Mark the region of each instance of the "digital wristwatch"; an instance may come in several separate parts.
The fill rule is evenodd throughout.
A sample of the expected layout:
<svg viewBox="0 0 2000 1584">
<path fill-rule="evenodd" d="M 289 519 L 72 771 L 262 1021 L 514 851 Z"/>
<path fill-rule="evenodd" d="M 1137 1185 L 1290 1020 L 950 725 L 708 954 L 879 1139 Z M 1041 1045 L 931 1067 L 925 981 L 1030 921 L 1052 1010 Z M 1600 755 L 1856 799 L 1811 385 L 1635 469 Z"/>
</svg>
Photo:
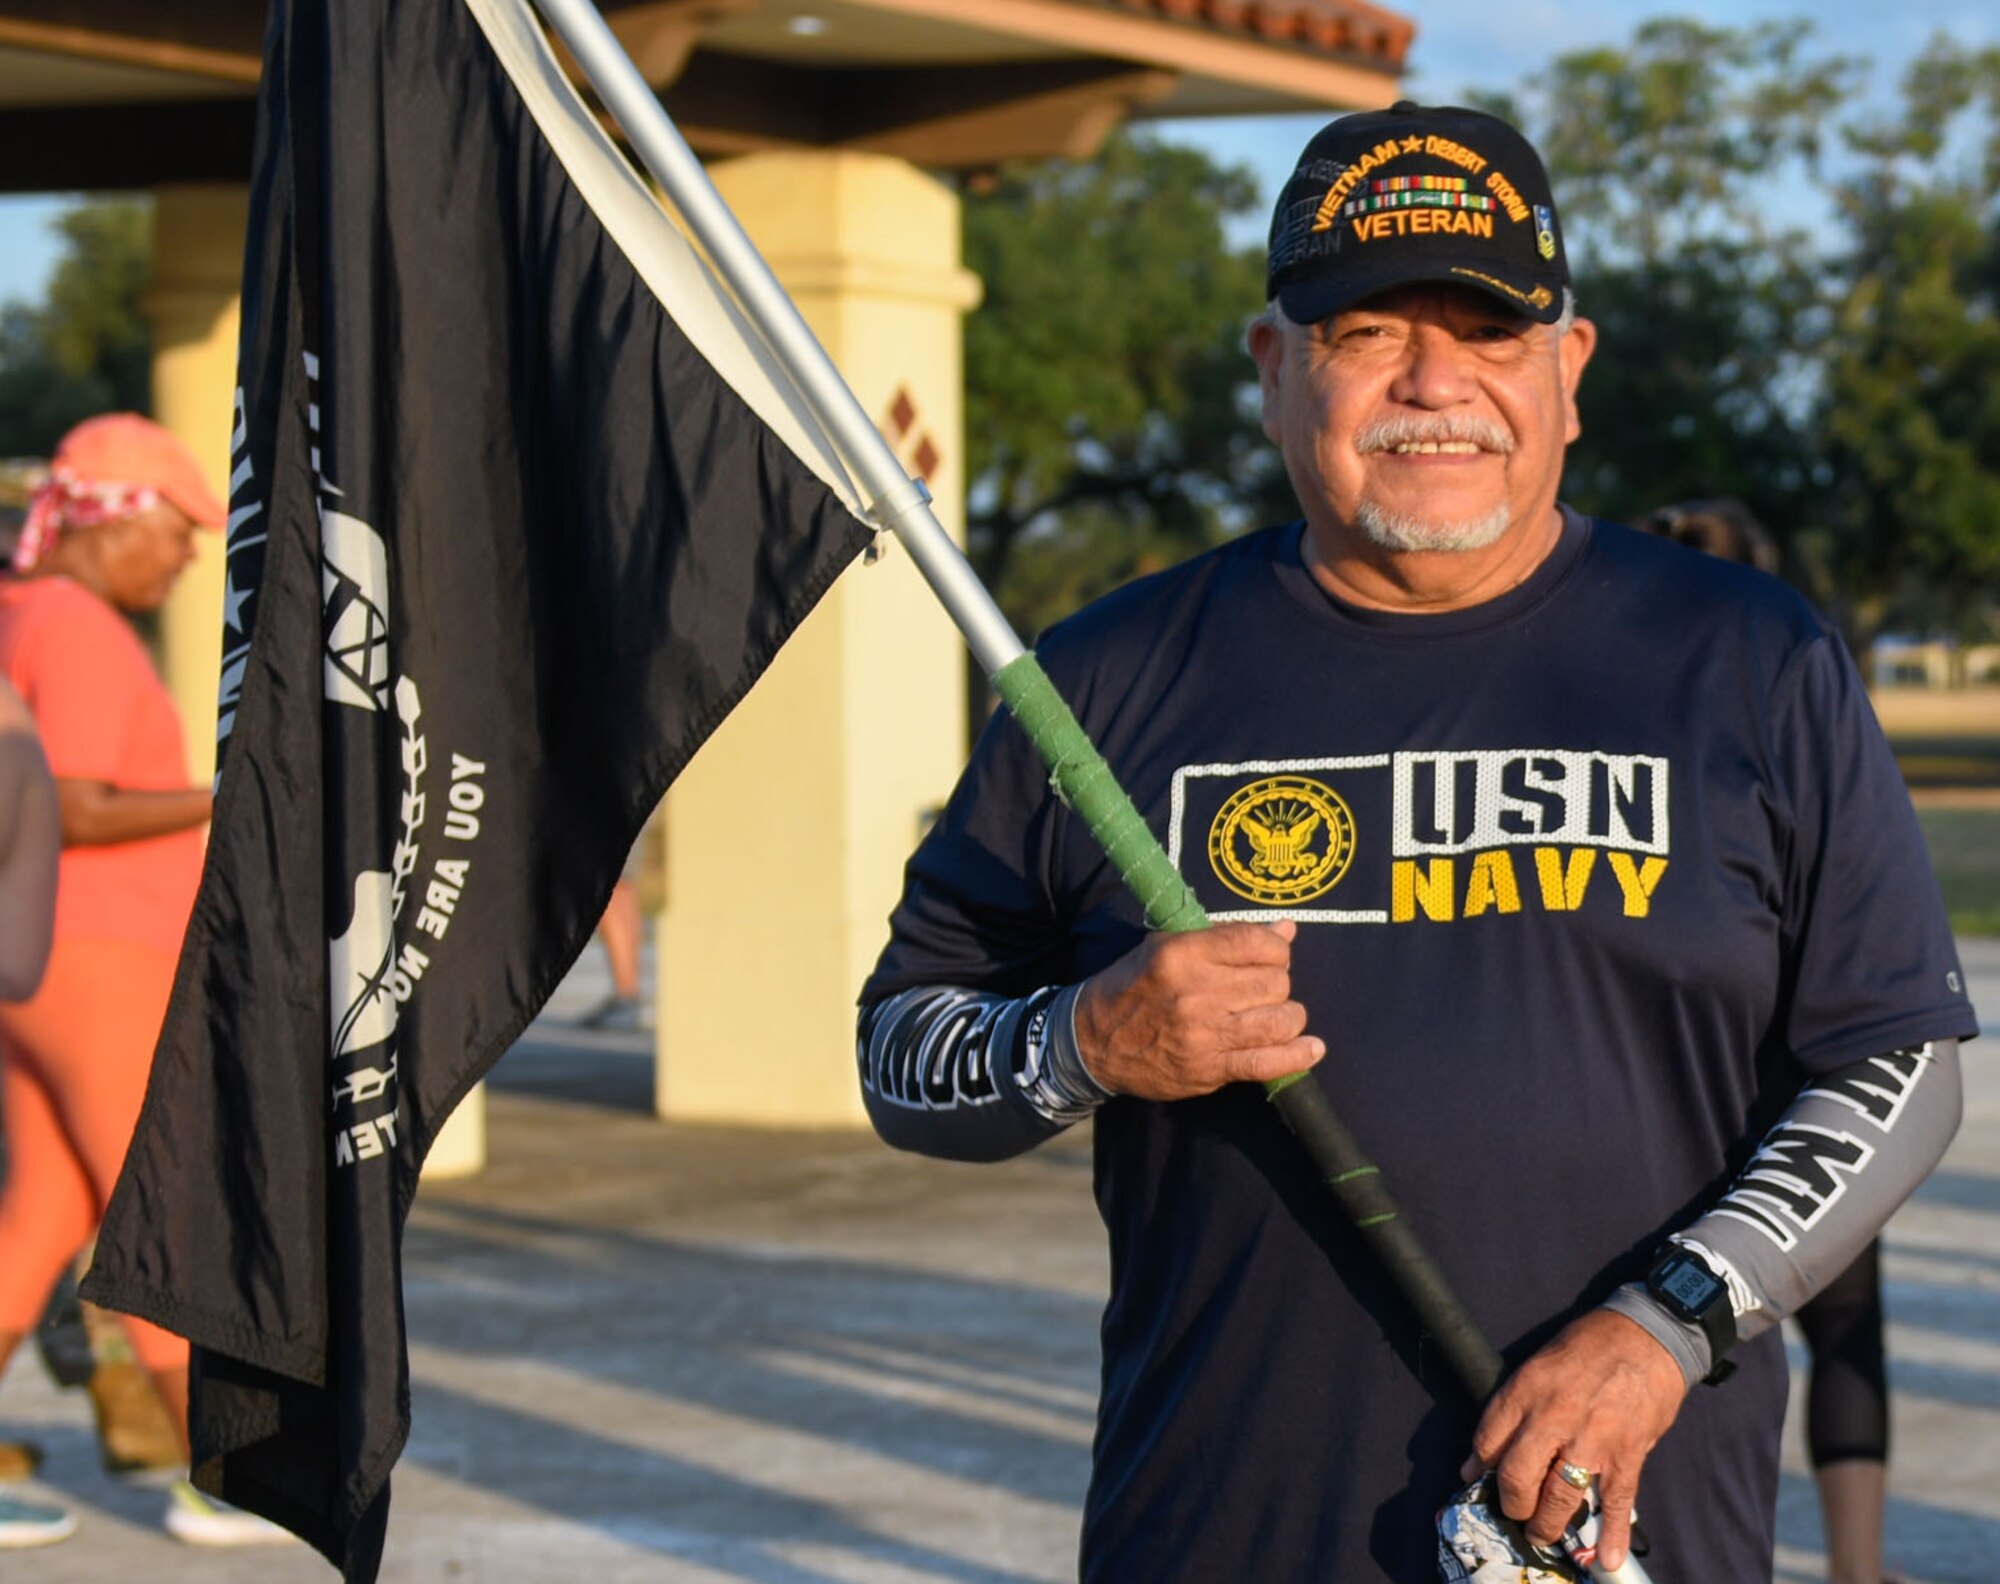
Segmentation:
<svg viewBox="0 0 2000 1584">
<path fill-rule="evenodd" d="M 1705 1384 L 1716 1385 L 1733 1373 L 1736 1366 L 1727 1356 L 1737 1341 L 1735 1318 L 1726 1283 L 1699 1256 L 1681 1245 L 1669 1244 L 1643 1279 L 1646 1292 L 1677 1319 L 1701 1328 L 1709 1344 L 1711 1369 L 1703 1379 Z"/>
</svg>

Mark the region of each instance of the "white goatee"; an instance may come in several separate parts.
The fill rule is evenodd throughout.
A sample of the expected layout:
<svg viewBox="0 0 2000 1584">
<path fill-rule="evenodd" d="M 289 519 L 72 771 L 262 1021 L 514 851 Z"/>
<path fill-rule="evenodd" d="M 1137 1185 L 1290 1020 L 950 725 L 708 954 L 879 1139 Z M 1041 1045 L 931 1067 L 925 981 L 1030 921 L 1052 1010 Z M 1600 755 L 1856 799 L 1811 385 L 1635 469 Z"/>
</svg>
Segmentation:
<svg viewBox="0 0 2000 1584">
<path fill-rule="evenodd" d="M 1392 551 L 1438 551 L 1467 552 L 1487 548 L 1503 536 L 1511 524 L 1511 509 L 1505 501 L 1481 517 L 1464 521 L 1442 521 L 1395 512 L 1370 501 L 1362 501 L 1356 509 L 1356 521 L 1373 544 Z"/>
</svg>

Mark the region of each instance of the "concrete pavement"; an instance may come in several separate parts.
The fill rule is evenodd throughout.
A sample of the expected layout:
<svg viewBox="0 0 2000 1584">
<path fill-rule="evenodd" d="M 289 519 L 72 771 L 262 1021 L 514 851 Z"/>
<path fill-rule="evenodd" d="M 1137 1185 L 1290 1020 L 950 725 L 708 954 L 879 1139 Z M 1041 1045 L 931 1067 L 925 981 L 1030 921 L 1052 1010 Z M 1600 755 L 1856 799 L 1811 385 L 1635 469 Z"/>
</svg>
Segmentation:
<svg viewBox="0 0 2000 1584">
<path fill-rule="evenodd" d="M 1096 1384 L 1095 1327 L 1106 1271 L 1082 1136 L 1000 1167 L 953 1167 L 894 1155 L 864 1136 L 664 1127 L 649 1116 L 651 1061 L 644 1036 L 590 1034 L 560 1021 L 600 990 L 596 952 L 494 1077 L 490 1092 L 491 1167 L 480 1179 L 426 1187 L 410 1227 L 406 1274 L 416 1400 L 413 1437 L 396 1476 L 386 1581 L 576 1580 L 628 1584 L 1030 1584 L 1071 1578 Z M 1889 1552 L 1916 1584 L 1989 1584 L 2000 1572 L 2000 1038 L 2000 941 L 1967 943 L 1966 961 L 1991 1037 L 1971 1050 L 1967 1124 L 1941 1170 L 1891 1227 L 1886 1261 L 1897 1420 Z M 5 1584 L 322 1581 L 332 1574 L 304 1550 L 208 1553 L 181 1547 L 158 1532 L 161 1497 L 98 1474 L 82 1396 L 57 1392 L 26 1356 L 0 1385 L 0 1434 L 32 1433 L 51 1451 L 42 1487 L 83 1509 L 83 1533 L 47 1551 L 0 1553 Z M 1793 1425 L 1780 1516 L 1780 1580 L 1821 1578 L 1817 1513 Z"/>
</svg>

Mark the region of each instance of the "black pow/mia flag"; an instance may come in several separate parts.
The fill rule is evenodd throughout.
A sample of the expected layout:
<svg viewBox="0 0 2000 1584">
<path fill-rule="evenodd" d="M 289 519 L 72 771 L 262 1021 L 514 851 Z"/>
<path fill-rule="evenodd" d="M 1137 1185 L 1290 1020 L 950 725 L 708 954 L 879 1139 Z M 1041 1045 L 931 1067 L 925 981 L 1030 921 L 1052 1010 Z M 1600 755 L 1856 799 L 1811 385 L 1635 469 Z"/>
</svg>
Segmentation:
<svg viewBox="0 0 2000 1584">
<path fill-rule="evenodd" d="M 408 1433 L 409 1389 L 400 1282 L 400 1240 L 425 1151 L 453 1106 L 513 1041 L 587 943 L 630 846 L 660 794 L 868 537 L 844 474 L 787 384 L 568 84 L 521 0 L 272 0 L 265 50 L 246 269 L 228 537 L 219 791 L 207 863 L 142 1117 L 101 1234 L 89 1295 L 193 1340 L 193 1453 L 202 1486 L 294 1529 L 357 1581 L 376 1577 L 385 1533 L 389 1471 Z"/>
</svg>

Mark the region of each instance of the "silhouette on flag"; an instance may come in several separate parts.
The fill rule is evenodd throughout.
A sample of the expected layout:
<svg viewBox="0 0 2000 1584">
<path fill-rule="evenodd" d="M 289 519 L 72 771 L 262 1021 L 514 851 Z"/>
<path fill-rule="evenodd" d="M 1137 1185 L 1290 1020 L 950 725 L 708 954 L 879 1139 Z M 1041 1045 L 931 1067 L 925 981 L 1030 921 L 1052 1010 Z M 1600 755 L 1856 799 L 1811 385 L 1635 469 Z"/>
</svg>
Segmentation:
<svg viewBox="0 0 2000 1584">
<path fill-rule="evenodd" d="M 299 1532 L 357 1581 L 376 1577 L 387 1519 L 389 1472 L 409 1429 L 399 1247 L 421 1160 L 448 1114 L 540 1007 L 588 940 L 639 827 L 669 783 L 869 536 L 844 472 L 783 376 L 574 93 L 520 0 L 273 0 L 267 32 L 247 250 L 228 533 L 219 789 L 210 849 L 144 1111 L 99 1243 L 89 1294 L 194 1341 L 192 1438 L 200 1483 Z"/>
</svg>

